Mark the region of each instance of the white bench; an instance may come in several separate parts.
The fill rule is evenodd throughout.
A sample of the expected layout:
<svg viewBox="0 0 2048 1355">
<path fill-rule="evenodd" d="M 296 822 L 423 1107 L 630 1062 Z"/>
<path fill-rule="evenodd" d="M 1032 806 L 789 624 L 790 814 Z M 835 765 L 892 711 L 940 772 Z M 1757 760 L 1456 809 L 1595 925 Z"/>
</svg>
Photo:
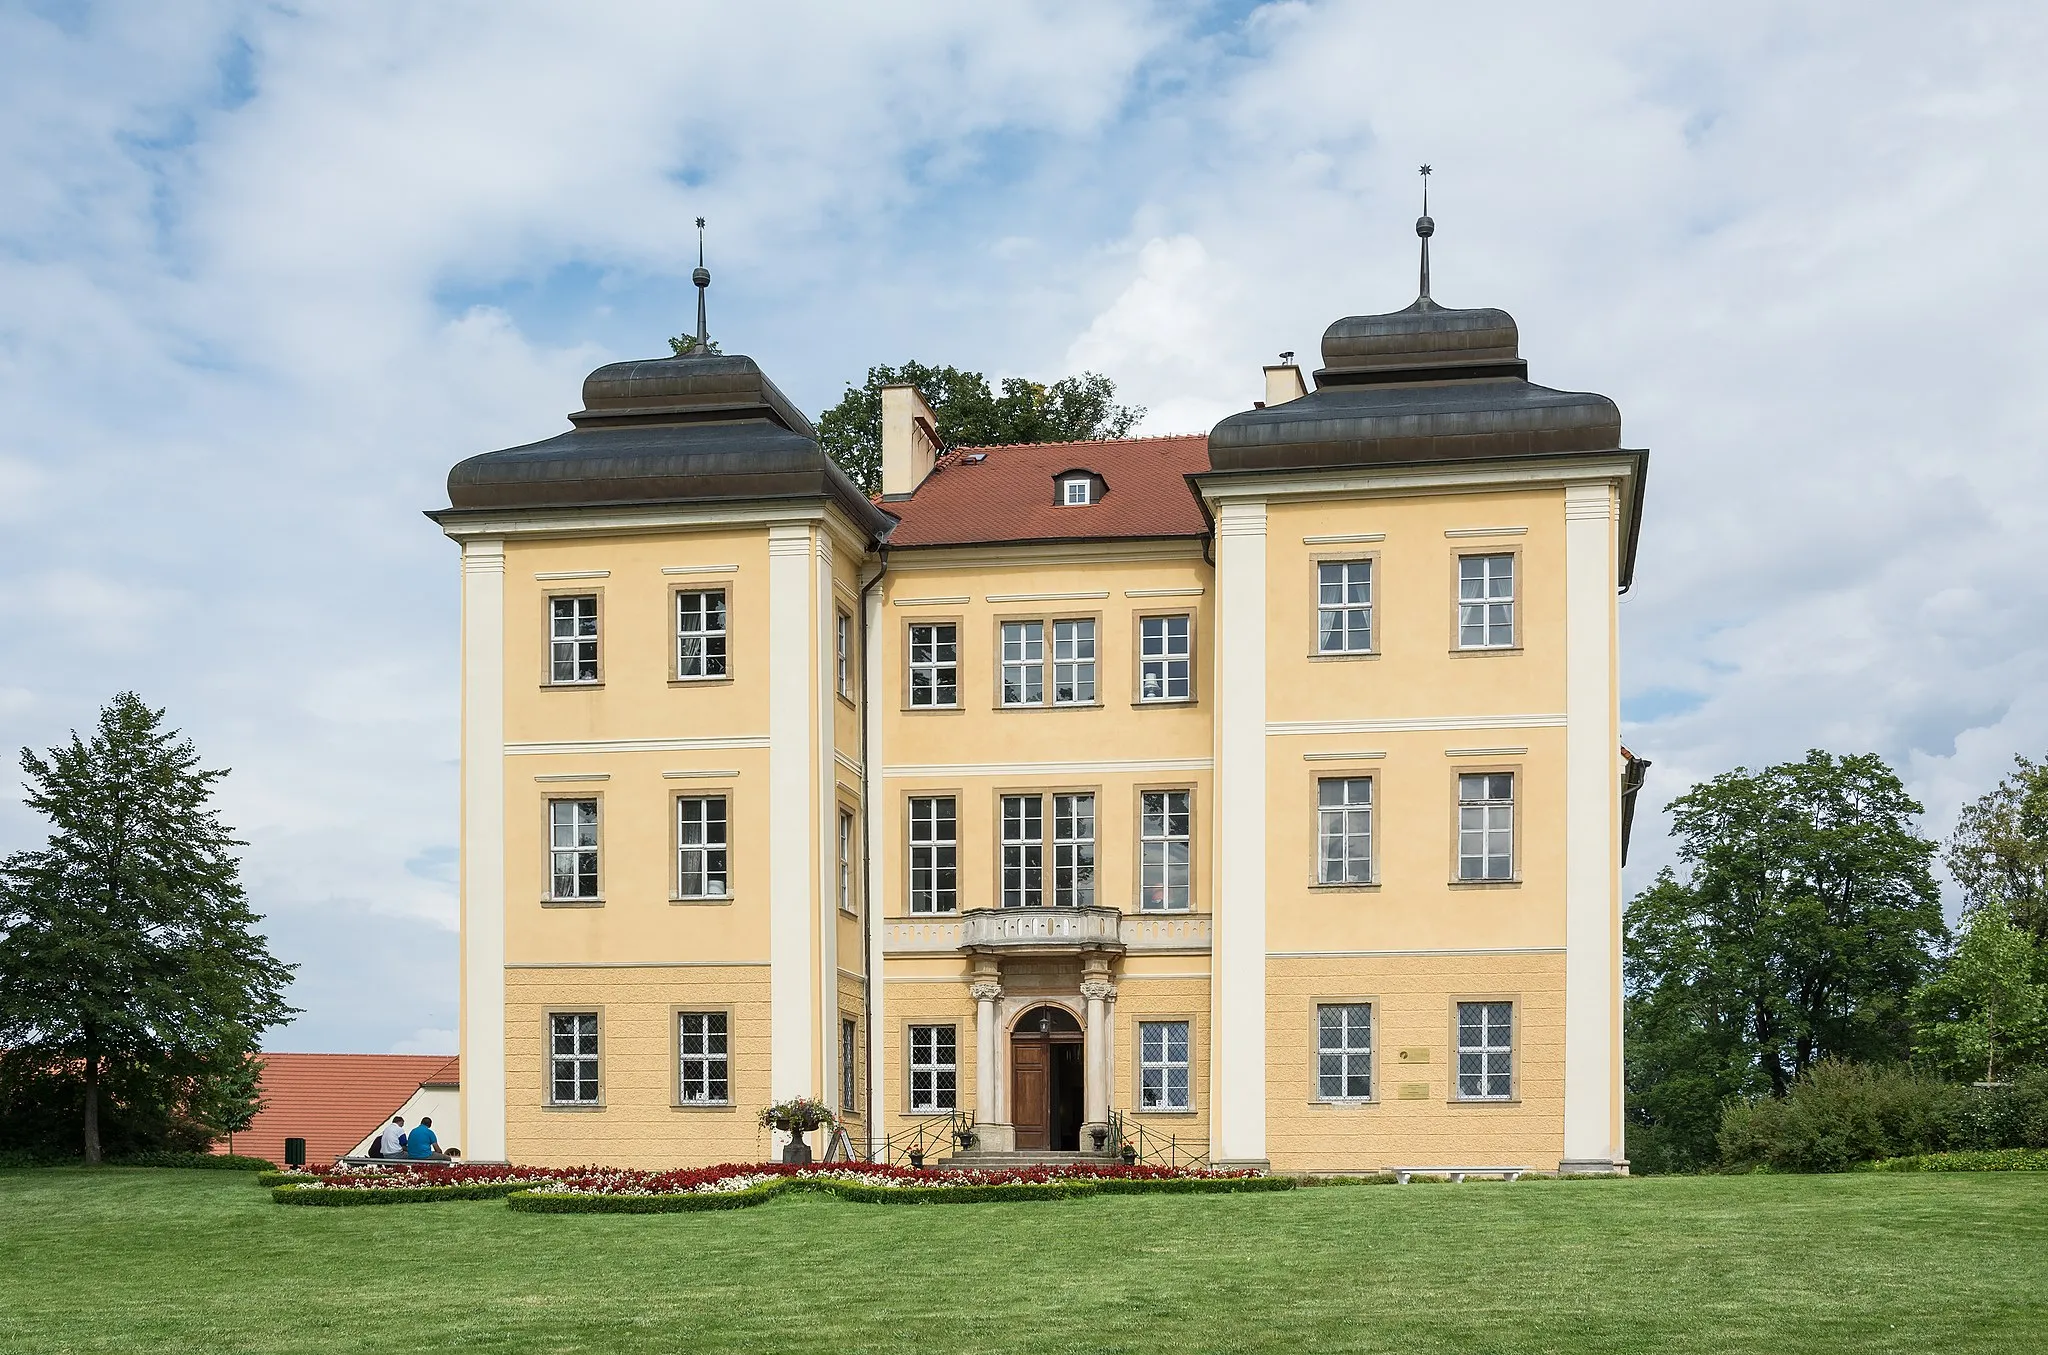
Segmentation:
<svg viewBox="0 0 2048 1355">
<path fill-rule="evenodd" d="M 1388 1168 L 1396 1177 L 1397 1184 L 1407 1185 L 1412 1175 L 1446 1176 L 1453 1183 L 1462 1183 L 1467 1176 L 1496 1176 L 1510 1182 L 1515 1181 L 1530 1169 L 1523 1167 L 1494 1166 L 1490 1167 L 1394 1167 Z"/>
</svg>

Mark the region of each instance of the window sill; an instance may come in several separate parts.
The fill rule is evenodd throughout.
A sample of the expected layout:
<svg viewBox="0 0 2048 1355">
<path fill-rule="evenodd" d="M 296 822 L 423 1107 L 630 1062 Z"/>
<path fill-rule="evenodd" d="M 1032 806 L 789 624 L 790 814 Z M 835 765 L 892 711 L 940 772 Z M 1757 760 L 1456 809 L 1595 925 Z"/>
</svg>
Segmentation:
<svg viewBox="0 0 2048 1355">
<path fill-rule="evenodd" d="M 720 1102 L 700 1101 L 693 1102 L 675 1101 L 671 1103 L 671 1110 L 682 1111 L 730 1112 L 737 1110 L 737 1103 L 729 1100 Z"/>
<path fill-rule="evenodd" d="M 1458 890 L 1480 890 L 1519 889 L 1524 882 L 1518 877 L 1502 880 L 1474 880 L 1454 879 L 1447 882 L 1447 887 Z"/>
<path fill-rule="evenodd" d="M 1194 1117 L 1198 1112 L 1192 1107 L 1184 1108 L 1138 1108 L 1131 1113 L 1152 1116 Z"/>
<path fill-rule="evenodd" d="M 672 687 L 692 687 L 725 685 L 732 684 L 735 680 L 731 674 L 712 676 L 671 677 L 666 684 Z"/>
<path fill-rule="evenodd" d="M 1311 661 L 1379 660 L 1382 656 L 1382 651 L 1373 649 L 1360 651 L 1312 651 L 1306 657 Z"/>
<path fill-rule="evenodd" d="M 1522 1100 L 1517 1096 L 1506 1098 L 1465 1098 L 1453 1097 L 1448 1099 L 1446 1104 L 1451 1106 L 1483 1108 L 1505 1106 L 1519 1106 Z"/>
<path fill-rule="evenodd" d="M 592 898 L 564 899 L 542 898 L 539 905 L 544 908 L 563 909 L 588 908 L 599 908 L 605 906 L 605 901 L 602 897 Z"/>
<path fill-rule="evenodd" d="M 998 712 L 1035 712 L 1073 710 L 1100 709 L 1105 704 L 1098 700 L 1085 702 L 998 703 L 995 708 Z"/>
<path fill-rule="evenodd" d="M 542 690 L 558 691 L 588 690 L 601 688 L 605 685 L 603 679 L 598 680 L 571 682 L 544 682 L 539 685 Z"/>
<path fill-rule="evenodd" d="M 542 1110 L 550 1112 L 579 1113 L 590 1113 L 602 1111 L 606 1108 L 602 1101 L 593 1103 L 543 1103 Z"/>
<path fill-rule="evenodd" d="M 858 919 L 858 909 L 841 906 L 837 909 L 841 916 L 854 919 Z"/>
<path fill-rule="evenodd" d="M 857 702 L 845 691 L 839 691 L 835 693 L 837 701 L 852 710 L 858 710 Z"/>
<path fill-rule="evenodd" d="M 1186 916 L 1193 915 L 1195 911 L 1192 906 L 1178 907 L 1145 907 L 1141 905 L 1131 911 L 1130 915 L 1143 916 Z"/>
<path fill-rule="evenodd" d="M 908 921 L 958 919 L 960 915 L 959 909 L 949 909 L 924 912 L 908 912 L 898 916 Z"/>
<path fill-rule="evenodd" d="M 733 895 L 712 897 L 697 897 L 671 896 L 668 901 L 673 906 L 731 906 L 735 900 Z"/>
<path fill-rule="evenodd" d="M 899 1113 L 903 1116 L 909 1118 L 930 1119 L 941 1118 L 951 1116 L 958 1112 L 951 1108 L 935 1108 L 931 1109 L 911 1109 Z"/>
<path fill-rule="evenodd" d="M 1358 1098 L 1325 1098 L 1317 1097 L 1306 1102 L 1309 1106 L 1336 1109 L 1356 1108 L 1361 1109 L 1378 1106 L 1381 1099 L 1376 1097 Z"/>
<path fill-rule="evenodd" d="M 1377 892 L 1382 888 L 1381 882 L 1376 880 L 1360 883 L 1333 883 L 1315 882 L 1308 887 L 1312 893 L 1345 893 L 1362 892 L 1366 893 Z"/>
<path fill-rule="evenodd" d="M 944 714 L 961 713 L 965 708 L 957 703 L 949 705 L 930 705 L 920 706 L 904 705 L 900 709 L 903 714 Z"/>
<path fill-rule="evenodd" d="M 1139 709 L 1161 707 L 1195 707 L 1198 703 L 1195 697 L 1176 698 L 1138 699 L 1131 702 L 1133 709 Z"/>
<path fill-rule="evenodd" d="M 1523 653 L 1523 647 L 1519 645 L 1509 646 L 1454 646 L 1448 651 L 1452 657 L 1472 657 L 1514 655 Z"/>
</svg>

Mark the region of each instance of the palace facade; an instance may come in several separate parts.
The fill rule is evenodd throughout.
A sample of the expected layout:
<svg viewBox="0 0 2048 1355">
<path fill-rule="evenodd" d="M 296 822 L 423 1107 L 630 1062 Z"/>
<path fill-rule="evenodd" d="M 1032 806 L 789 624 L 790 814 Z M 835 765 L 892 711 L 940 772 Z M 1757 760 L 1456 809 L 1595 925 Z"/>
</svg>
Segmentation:
<svg viewBox="0 0 2048 1355">
<path fill-rule="evenodd" d="M 1625 449 L 1611 400 L 1532 385 L 1507 313 L 1441 308 L 1424 293 L 1404 311 L 1336 320 L 1311 381 L 1293 364 L 1265 369 L 1266 399 L 1199 436 L 944 449 L 919 391 L 884 392 L 883 494 L 871 501 L 821 452 L 814 428 L 749 357 L 708 355 L 608 364 L 589 375 L 569 433 L 458 463 L 437 521 L 462 551 L 462 1145 L 471 1160 L 664 1166 L 760 1159 L 779 1145 L 755 1120 L 766 1102 L 806 1094 L 833 1106 L 860 1152 L 943 1140 L 971 1117 L 980 1151 L 1115 1152 L 1120 1148 L 1298 1172 L 1444 1166 L 1623 1171 L 1620 866 L 1638 764 L 1619 746 L 1617 594 L 1630 584 L 1648 454 Z"/>
</svg>

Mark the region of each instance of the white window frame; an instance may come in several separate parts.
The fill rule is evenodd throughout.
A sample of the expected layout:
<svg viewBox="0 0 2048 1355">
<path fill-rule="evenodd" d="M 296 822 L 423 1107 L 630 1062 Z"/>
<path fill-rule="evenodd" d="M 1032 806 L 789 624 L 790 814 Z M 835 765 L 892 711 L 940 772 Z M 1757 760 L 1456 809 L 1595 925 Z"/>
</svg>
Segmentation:
<svg viewBox="0 0 2048 1355">
<path fill-rule="evenodd" d="M 908 1027 L 908 1110 L 915 1114 L 942 1113 L 956 1109 L 958 1104 L 958 1030 L 953 1024 L 913 1024 Z"/>
<path fill-rule="evenodd" d="M 1462 773 L 1458 776 L 1457 879 L 1461 882 L 1501 882 L 1515 879 L 1515 807 L 1516 773 L 1503 771 Z"/>
<path fill-rule="evenodd" d="M 595 1105 L 601 1101 L 600 1018 L 596 1011 L 549 1012 L 549 1103 L 553 1105 Z M 566 1080 L 571 1093 L 566 1099 L 559 1094 Z"/>
<path fill-rule="evenodd" d="M 837 884 L 838 906 L 842 912 L 852 914 L 856 912 L 853 890 L 853 846 L 855 835 L 854 814 L 843 807 L 838 810 L 838 841 Z"/>
<path fill-rule="evenodd" d="M 1066 476 L 1062 482 L 1062 506 L 1085 506 L 1093 502 L 1093 484 L 1090 476 Z"/>
<path fill-rule="evenodd" d="M 1045 805 L 1043 796 L 1038 794 L 1004 794 L 999 797 L 999 903 L 1002 908 L 1035 908 L 1044 906 Z"/>
<path fill-rule="evenodd" d="M 1515 596 L 1517 556 L 1514 552 L 1458 555 L 1458 648 L 1463 649 L 1507 649 L 1516 646 Z"/>
<path fill-rule="evenodd" d="M 1096 843 L 1097 827 L 1096 798 L 1094 793 L 1053 794 L 1053 905 L 1059 907 L 1090 907 L 1096 902 Z"/>
<path fill-rule="evenodd" d="M 548 800 L 549 840 L 548 898 L 552 901 L 585 902 L 601 898 L 600 858 L 602 825 L 601 803 L 597 798 L 565 797 Z M 567 893 L 561 888 L 565 878 L 572 885 Z"/>
<path fill-rule="evenodd" d="M 676 637 L 675 678 L 680 681 L 723 679 L 729 677 L 729 601 L 726 589 L 674 589 Z"/>
<path fill-rule="evenodd" d="M 1098 681 L 1097 621 L 1092 618 L 1069 618 L 1052 622 L 1052 704 L 1057 705 L 1090 705 L 1097 703 Z"/>
<path fill-rule="evenodd" d="M 1139 1026 L 1139 1073 L 1138 1094 L 1140 1111 L 1187 1111 L 1192 1109 L 1191 1022 L 1181 1021 L 1141 1022 Z M 1174 1031 L 1178 1031 L 1180 1051 L 1177 1060 L 1173 1054 Z"/>
<path fill-rule="evenodd" d="M 1373 1013 L 1371 1002 L 1325 1003 L 1317 1005 L 1317 1096 L 1322 1101 L 1368 1101 L 1373 1099 L 1372 1075 Z"/>
<path fill-rule="evenodd" d="M 959 625 L 955 622 L 917 622 L 909 624 L 909 705 L 921 709 L 951 709 L 959 705 Z M 921 649 L 927 657 L 919 658 Z"/>
<path fill-rule="evenodd" d="M 676 896 L 685 899 L 725 899 L 731 897 L 730 862 L 730 805 L 726 795 L 676 796 L 677 854 Z"/>
<path fill-rule="evenodd" d="M 1514 1047 L 1515 1003 L 1510 1000 L 1458 1001 L 1455 1011 L 1457 1060 L 1456 1079 L 1457 1099 L 1468 1101 L 1504 1101 L 1514 1099 Z M 1468 1090 L 1468 1078 L 1477 1078 L 1478 1091 Z"/>
<path fill-rule="evenodd" d="M 549 600 L 550 685 L 589 685 L 601 681 L 599 658 L 600 626 L 598 594 L 553 595 Z"/>
<path fill-rule="evenodd" d="M 1373 777 L 1326 777 L 1317 779 L 1317 883 L 1323 885 L 1360 885 L 1374 883 L 1373 828 Z"/>
<path fill-rule="evenodd" d="M 1140 851 L 1140 908 L 1147 912 L 1187 912 L 1192 906 L 1192 791 L 1184 789 L 1141 790 L 1139 821 Z M 1177 886 L 1173 879 L 1177 865 L 1181 879 Z"/>
<path fill-rule="evenodd" d="M 837 613 L 836 628 L 836 681 L 838 696 L 852 700 L 851 654 L 852 617 L 842 610 Z"/>
<path fill-rule="evenodd" d="M 723 1105 L 732 1104 L 730 1054 L 730 1017 L 726 1011 L 680 1011 L 676 1013 L 678 1060 L 678 1102 L 685 1105 Z"/>
<path fill-rule="evenodd" d="M 1045 704 L 1046 661 L 1044 623 L 1038 620 L 1012 620 L 1000 622 L 999 629 L 1000 673 L 1000 703 L 1006 707 L 1041 706 Z"/>
<path fill-rule="evenodd" d="M 907 811 L 909 845 L 908 850 L 909 911 L 914 915 L 953 914 L 958 912 L 958 798 L 952 795 L 910 796 Z"/>
<path fill-rule="evenodd" d="M 1192 698 L 1192 647 L 1193 617 L 1188 613 L 1140 617 L 1139 622 L 1139 700 L 1143 703 L 1185 702 Z"/>
<path fill-rule="evenodd" d="M 1374 561 L 1369 559 L 1317 561 L 1317 590 L 1318 612 L 1317 637 L 1318 652 L 1324 654 L 1372 653 L 1372 578 Z M 1353 597 L 1355 589 L 1361 596 Z"/>
</svg>

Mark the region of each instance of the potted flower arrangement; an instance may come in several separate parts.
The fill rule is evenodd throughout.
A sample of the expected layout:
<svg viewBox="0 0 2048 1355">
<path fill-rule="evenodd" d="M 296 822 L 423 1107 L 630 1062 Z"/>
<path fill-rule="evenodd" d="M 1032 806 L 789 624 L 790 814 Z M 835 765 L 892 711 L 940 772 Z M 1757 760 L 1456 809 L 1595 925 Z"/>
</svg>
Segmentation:
<svg viewBox="0 0 2048 1355">
<path fill-rule="evenodd" d="M 812 1150 L 804 1139 L 807 1132 L 832 1126 L 837 1121 L 827 1106 L 821 1102 L 805 1097 L 797 1097 L 767 1106 L 760 1112 L 759 1123 L 764 1127 L 788 1133 L 791 1137 L 782 1154 L 782 1161 L 787 1164 L 809 1164 L 813 1159 Z"/>
</svg>

